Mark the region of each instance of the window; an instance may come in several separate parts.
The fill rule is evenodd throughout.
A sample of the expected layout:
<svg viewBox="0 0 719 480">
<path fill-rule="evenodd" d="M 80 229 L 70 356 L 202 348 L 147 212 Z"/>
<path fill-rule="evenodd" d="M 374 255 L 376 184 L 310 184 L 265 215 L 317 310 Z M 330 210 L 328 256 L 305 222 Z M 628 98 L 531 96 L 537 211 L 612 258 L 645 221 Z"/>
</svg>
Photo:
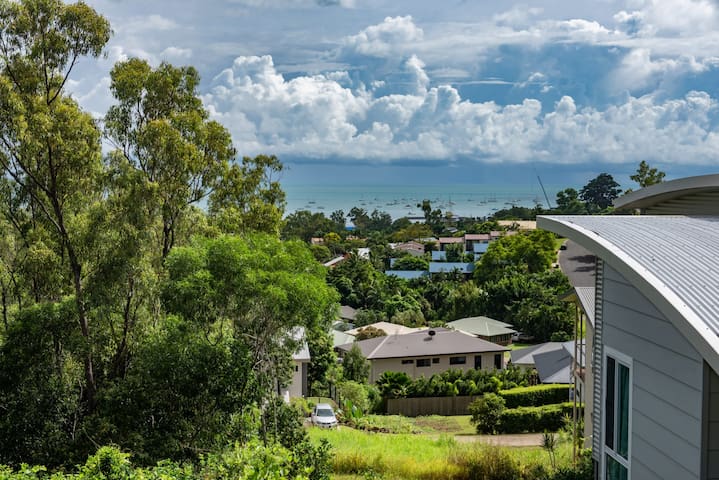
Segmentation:
<svg viewBox="0 0 719 480">
<path fill-rule="evenodd" d="M 300 366 L 296 365 L 294 367 L 295 372 L 298 372 L 299 371 L 299 367 Z"/>
<path fill-rule="evenodd" d="M 418 359 L 416 363 L 417 367 L 428 367 L 431 365 L 431 361 L 428 357 L 427 359 Z"/>
<path fill-rule="evenodd" d="M 630 440 L 631 392 L 631 359 L 608 348 L 605 360 L 604 417 L 604 479 L 609 480 L 625 480 L 629 478 Z"/>
<path fill-rule="evenodd" d="M 460 356 L 456 357 L 450 357 L 450 365 L 461 365 L 466 364 L 466 356 Z"/>
<path fill-rule="evenodd" d="M 481 369 L 482 367 L 482 356 L 480 355 L 475 355 L 474 358 L 474 368 L 477 369 Z"/>
<path fill-rule="evenodd" d="M 415 363 L 413 359 L 403 359 L 401 362 L 402 365 L 411 364 Z"/>
<path fill-rule="evenodd" d="M 498 370 L 502 369 L 502 354 L 495 354 L 494 357 L 494 368 Z"/>
<path fill-rule="evenodd" d="M 432 364 L 438 364 L 440 363 L 440 359 L 438 358 L 433 358 L 432 360 Z"/>
</svg>

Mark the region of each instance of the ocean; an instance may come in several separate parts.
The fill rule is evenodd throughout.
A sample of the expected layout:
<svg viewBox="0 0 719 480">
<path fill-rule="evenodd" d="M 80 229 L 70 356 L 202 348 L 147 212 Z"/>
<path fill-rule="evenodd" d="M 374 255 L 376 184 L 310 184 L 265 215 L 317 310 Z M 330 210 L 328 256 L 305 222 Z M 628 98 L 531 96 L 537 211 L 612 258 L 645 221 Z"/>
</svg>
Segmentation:
<svg viewBox="0 0 719 480">
<path fill-rule="evenodd" d="M 433 209 L 439 208 L 444 212 L 449 211 L 458 216 L 477 217 L 485 217 L 498 210 L 515 206 L 534 207 L 538 202 L 546 209 L 547 203 L 539 184 L 532 185 L 460 184 L 426 185 L 301 185 L 293 184 L 283 185 L 287 199 L 286 214 L 292 213 L 298 210 L 308 210 L 314 212 L 323 212 L 328 217 L 334 210 L 343 210 L 346 215 L 353 206 L 364 208 L 369 214 L 375 209 L 389 213 L 394 220 L 404 216 L 413 217 L 423 216 L 422 210 L 417 205 L 424 199 L 430 200 Z M 567 186 L 545 185 L 546 192 L 552 205 L 556 203 L 556 194 Z"/>
</svg>

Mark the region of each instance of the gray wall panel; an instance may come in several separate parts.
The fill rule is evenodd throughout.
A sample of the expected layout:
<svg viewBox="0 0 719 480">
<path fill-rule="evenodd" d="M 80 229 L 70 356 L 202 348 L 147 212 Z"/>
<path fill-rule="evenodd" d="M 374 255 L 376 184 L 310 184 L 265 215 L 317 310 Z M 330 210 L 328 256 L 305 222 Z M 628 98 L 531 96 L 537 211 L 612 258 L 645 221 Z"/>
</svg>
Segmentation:
<svg viewBox="0 0 719 480">
<path fill-rule="evenodd" d="M 632 358 L 633 364 L 631 465 L 633 479 L 653 478 L 676 479 L 700 479 L 702 455 L 701 439 L 702 435 L 701 414 L 702 408 L 703 362 L 701 356 L 684 337 L 644 296 L 617 273 L 604 264 L 603 339 L 604 344 Z"/>
</svg>

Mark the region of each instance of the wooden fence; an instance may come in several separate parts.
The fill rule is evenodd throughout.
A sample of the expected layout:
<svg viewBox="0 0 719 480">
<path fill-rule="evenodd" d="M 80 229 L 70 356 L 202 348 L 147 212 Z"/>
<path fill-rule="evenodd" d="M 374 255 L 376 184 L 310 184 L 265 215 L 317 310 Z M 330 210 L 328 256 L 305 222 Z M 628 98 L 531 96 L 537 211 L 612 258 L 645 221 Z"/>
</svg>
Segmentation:
<svg viewBox="0 0 719 480">
<path fill-rule="evenodd" d="M 387 399 L 387 413 L 395 415 L 399 414 L 409 417 L 413 417 L 427 415 L 441 415 L 446 416 L 465 415 L 469 415 L 468 408 L 469 404 L 482 396 L 451 396 L 447 397 L 433 397 L 411 398 Z"/>
</svg>

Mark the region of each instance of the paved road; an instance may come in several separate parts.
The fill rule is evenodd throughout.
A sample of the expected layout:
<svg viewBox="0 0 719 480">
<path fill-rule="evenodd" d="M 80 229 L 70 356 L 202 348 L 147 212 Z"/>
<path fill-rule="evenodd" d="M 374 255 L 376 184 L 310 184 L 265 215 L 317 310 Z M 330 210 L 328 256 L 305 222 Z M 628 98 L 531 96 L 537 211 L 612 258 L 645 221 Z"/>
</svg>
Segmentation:
<svg viewBox="0 0 719 480">
<path fill-rule="evenodd" d="M 569 279 L 570 283 L 573 287 L 595 287 L 595 256 L 590 252 L 572 241 L 568 240 L 565 244 L 567 248 L 559 251 L 559 264 L 562 271 L 566 274 Z"/>
</svg>

